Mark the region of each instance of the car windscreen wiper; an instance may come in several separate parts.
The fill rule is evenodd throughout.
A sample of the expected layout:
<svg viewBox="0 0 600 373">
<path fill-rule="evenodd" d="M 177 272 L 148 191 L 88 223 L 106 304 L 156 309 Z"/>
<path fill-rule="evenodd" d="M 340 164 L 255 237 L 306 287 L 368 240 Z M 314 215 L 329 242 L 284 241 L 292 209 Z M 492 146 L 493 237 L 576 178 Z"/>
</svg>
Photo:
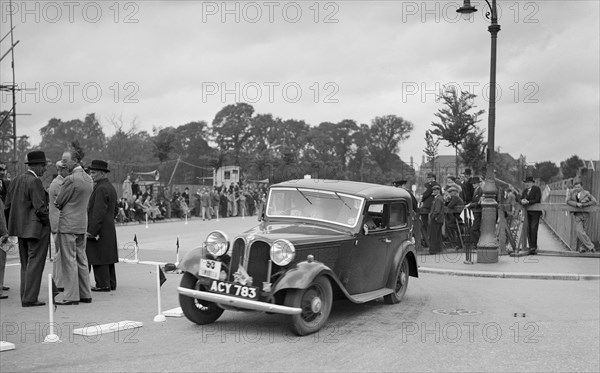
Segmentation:
<svg viewBox="0 0 600 373">
<path fill-rule="evenodd" d="M 344 203 L 345 207 L 346 205 L 351 211 L 352 209 L 344 200 L 337 192 L 336 192 L 333 193 Z"/>
<path fill-rule="evenodd" d="M 295 188 L 306 200 L 308 203 L 312 205 L 312 203 L 308 198 L 299 188 Z"/>
</svg>

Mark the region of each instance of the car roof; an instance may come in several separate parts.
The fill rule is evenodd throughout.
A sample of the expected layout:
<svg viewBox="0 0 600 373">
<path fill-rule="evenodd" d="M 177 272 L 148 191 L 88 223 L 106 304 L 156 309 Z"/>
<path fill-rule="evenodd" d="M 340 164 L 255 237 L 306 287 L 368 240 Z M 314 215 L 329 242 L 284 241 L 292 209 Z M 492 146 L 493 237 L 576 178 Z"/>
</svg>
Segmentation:
<svg viewBox="0 0 600 373">
<path fill-rule="evenodd" d="M 276 187 L 283 187 L 302 188 L 315 189 L 334 192 L 344 193 L 361 197 L 368 199 L 410 199 L 410 195 L 405 189 L 390 186 L 360 182 L 341 180 L 317 179 L 295 179 L 272 185 L 271 188 Z"/>
</svg>

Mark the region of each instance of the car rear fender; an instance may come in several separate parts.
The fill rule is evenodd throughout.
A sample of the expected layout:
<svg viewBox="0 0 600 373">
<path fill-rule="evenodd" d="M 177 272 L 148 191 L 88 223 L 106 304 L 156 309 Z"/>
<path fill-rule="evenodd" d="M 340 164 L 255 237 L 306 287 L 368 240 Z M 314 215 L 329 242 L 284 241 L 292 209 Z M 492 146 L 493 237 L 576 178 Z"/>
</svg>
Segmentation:
<svg viewBox="0 0 600 373">
<path fill-rule="evenodd" d="M 413 277 L 418 277 L 418 270 L 416 258 L 416 252 L 413 244 L 410 240 L 406 240 L 399 246 L 394 256 L 392 265 L 389 277 L 387 283 L 388 288 L 394 289 L 397 280 L 396 277 L 396 269 L 401 262 L 401 261 L 405 256 L 408 260 L 409 268 L 409 275 Z"/>
<path fill-rule="evenodd" d="M 297 263 L 295 268 L 291 269 L 284 274 L 282 278 L 277 281 L 274 286 L 273 293 L 276 293 L 281 290 L 288 289 L 304 289 L 308 287 L 315 278 L 321 275 L 326 275 L 333 282 L 342 288 L 343 288 L 331 269 L 321 262 L 314 261 L 312 262 L 304 261 Z"/>
</svg>

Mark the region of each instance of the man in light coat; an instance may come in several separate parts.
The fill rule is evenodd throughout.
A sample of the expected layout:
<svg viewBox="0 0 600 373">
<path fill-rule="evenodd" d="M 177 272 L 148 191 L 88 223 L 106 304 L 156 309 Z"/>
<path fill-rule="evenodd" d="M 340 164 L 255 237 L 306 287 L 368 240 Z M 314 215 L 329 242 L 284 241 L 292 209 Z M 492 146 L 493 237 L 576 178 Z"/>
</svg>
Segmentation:
<svg viewBox="0 0 600 373">
<path fill-rule="evenodd" d="M 587 227 L 590 216 L 590 213 L 585 211 L 574 212 L 575 228 L 578 240 L 580 241 L 583 247 L 578 251 L 582 253 L 588 251 L 595 252 L 595 247 L 586 232 Z M 596 205 L 597 201 L 591 193 L 583 189 L 581 180 L 575 180 L 573 184 L 573 188 L 568 195 L 566 203 L 570 206 L 579 208 L 583 208 Z"/>
<path fill-rule="evenodd" d="M 83 169 L 80 164 L 81 158 L 75 153 L 65 152 L 62 159 L 71 174 L 66 177 L 54 204 L 60 211 L 57 239 L 57 243 L 60 251 L 64 291 L 64 301 L 56 301 L 56 305 L 76 305 L 80 302 L 91 303 L 91 288 L 89 276 L 88 260 L 86 253 L 87 207 L 93 187 L 93 182 L 91 178 Z"/>
<path fill-rule="evenodd" d="M 56 163 L 56 166 L 58 174 L 51 183 L 48 190 L 49 198 L 49 210 L 51 233 L 55 248 L 55 254 L 53 264 L 53 278 L 56 286 L 60 289 L 64 288 L 62 280 L 61 257 L 59 248 L 57 244 L 58 225 L 59 223 L 60 211 L 54 203 L 59 193 L 65 177 L 69 175 L 66 163 L 61 160 Z"/>
</svg>

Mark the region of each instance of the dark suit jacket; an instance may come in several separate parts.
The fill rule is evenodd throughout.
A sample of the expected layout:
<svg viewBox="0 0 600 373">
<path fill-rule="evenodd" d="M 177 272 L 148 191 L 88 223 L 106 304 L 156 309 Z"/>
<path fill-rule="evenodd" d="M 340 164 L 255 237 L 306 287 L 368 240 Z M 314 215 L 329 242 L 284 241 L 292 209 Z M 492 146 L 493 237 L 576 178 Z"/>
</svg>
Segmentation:
<svg viewBox="0 0 600 373">
<path fill-rule="evenodd" d="M 10 235 L 25 238 L 40 238 L 43 229 L 49 229 L 49 224 L 48 195 L 44 189 L 41 180 L 33 174 L 33 172 L 28 171 L 13 180 L 10 184 L 6 198 L 5 209 L 9 211 L 8 228 Z"/>
<path fill-rule="evenodd" d="M 481 213 L 482 211 L 481 202 L 480 202 L 483 195 L 482 189 L 483 188 L 479 187 L 474 190 L 472 199 L 468 206 L 472 211 L 474 213 Z"/>
<path fill-rule="evenodd" d="M 115 189 L 108 179 L 102 179 L 95 184 L 91 195 L 89 199 L 88 210 L 88 221 L 87 232 L 93 236 L 99 236 L 98 240 L 91 239 L 87 241 L 86 250 L 89 264 L 94 265 L 104 265 L 117 263 L 119 261 L 115 225 L 115 218 L 118 212 L 117 201 L 117 194 Z"/>
<path fill-rule="evenodd" d="M 536 203 L 540 203 L 541 201 L 542 193 L 541 195 L 541 190 L 538 186 L 534 185 L 533 185 L 530 190 L 526 189 L 522 191 L 521 199 L 526 199 L 529 203 L 525 206 L 529 206 Z M 541 215 L 541 211 L 528 211 L 528 214 L 537 214 Z"/>
<path fill-rule="evenodd" d="M 421 200 L 422 204 L 420 212 L 421 214 L 430 212 L 435 197 L 433 196 L 432 191 L 432 187 L 435 185 L 440 185 L 435 181 L 426 183 L 425 184 L 426 189 L 422 196 Z"/>
</svg>

